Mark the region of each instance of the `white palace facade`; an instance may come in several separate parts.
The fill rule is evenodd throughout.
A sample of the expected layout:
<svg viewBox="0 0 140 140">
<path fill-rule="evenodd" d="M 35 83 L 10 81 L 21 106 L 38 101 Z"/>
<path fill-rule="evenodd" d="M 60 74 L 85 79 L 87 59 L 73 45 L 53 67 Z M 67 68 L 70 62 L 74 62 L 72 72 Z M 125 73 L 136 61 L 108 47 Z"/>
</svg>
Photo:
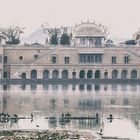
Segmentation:
<svg viewBox="0 0 140 140">
<path fill-rule="evenodd" d="M 65 45 L 67 46 L 57 45 L 54 46 L 50 45 L 25 45 L 21 46 L 5 45 L 1 45 L 0 50 L 0 67 L 1 79 L 61 79 L 140 79 L 140 46 L 136 45 L 128 45 L 106 46 L 105 43 L 106 35 L 104 31 L 100 26 L 93 23 L 82 23 L 75 26 L 74 31 L 74 40 L 72 45 Z M 5 37 L 1 38 L 0 42 L 2 42 Z"/>
</svg>

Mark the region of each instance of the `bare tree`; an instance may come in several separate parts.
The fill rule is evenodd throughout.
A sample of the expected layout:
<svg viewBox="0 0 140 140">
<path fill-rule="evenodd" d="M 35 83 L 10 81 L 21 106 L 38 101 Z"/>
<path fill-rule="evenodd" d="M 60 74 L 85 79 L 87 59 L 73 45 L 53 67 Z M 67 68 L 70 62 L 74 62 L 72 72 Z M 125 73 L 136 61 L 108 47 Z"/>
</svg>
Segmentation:
<svg viewBox="0 0 140 140">
<path fill-rule="evenodd" d="M 6 39 L 8 39 L 6 43 L 9 44 L 19 44 L 20 42 L 20 36 L 22 32 L 23 34 L 23 30 L 26 29 L 24 27 L 14 26 L 10 26 L 6 28 L 0 28 L 0 32 L 8 38 Z"/>
<path fill-rule="evenodd" d="M 60 33 L 61 35 L 61 30 L 60 29 L 55 27 L 56 28 L 50 28 L 49 24 L 47 23 L 45 23 L 40 26 L 43 28 L 43 32 L 48 34 L 50 39 L 50 44 L 55 45 L 59 44 L 58 43 Z"/>
</svg>

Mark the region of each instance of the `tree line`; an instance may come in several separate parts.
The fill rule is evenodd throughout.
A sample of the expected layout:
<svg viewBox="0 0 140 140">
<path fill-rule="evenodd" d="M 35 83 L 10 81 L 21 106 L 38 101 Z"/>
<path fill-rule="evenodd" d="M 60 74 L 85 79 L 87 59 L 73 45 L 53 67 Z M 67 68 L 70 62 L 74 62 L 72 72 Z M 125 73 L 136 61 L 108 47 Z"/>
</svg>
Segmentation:
<svg viewBox="0 0 140 140">
<path fill-rule="evenodd" d="M 59 45 L 57 44 L 66 45 L 70 45 L 70 42 L 72 38 L 72 33 L 70 33 L 72 32 L 68 33 L 68 29 L 70 29 L 68 27 L 64 27 L 56 28 L 58 27 L 53 28 L 49 28 L 43 27 L 43 30 L 47 31 L 46 33 L 48 34 L 49 38 L 48 43 L 52 45 Z M 24 27 L 16 26 L 11 26 L 4 28 L 0 27 L 0 34 L 1 34 L 6 37 L 6 44 L 19 44 L 20 42 L 20 36 L 23 32 L 24 34 L 24 29 L 25 29 Z"/>
<path fill-rule="evenodd" d="M 49 38 L 48 43 L 52 45 L 59 45 L 57 44 L 66 45 L 70 45 L 72 38 L 72 32 L 68 30 L 71 29 L 69 27 L 65 27 L 55 28 L 57 27 L 53 28 L 47 28 L 44 26 L 43 25 L 43 30 L 48 34 Z"/>
</svg>

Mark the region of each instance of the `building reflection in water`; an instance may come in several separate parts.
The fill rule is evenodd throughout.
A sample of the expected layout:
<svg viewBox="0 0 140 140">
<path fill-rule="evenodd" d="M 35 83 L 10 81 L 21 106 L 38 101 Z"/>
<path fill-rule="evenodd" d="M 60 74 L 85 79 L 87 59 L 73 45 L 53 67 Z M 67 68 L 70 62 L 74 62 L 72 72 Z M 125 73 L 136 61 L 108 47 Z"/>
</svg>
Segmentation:
<svg viewBox="0 0 140 140">
<path fill-rule="evenodd" d="M 87 91 L 91 91 L 92 90 L 92 86 L 93 85 L 89 84 L 87 86 Z"/>
<path fill-rule="evenodd" d="M 9 91 L 10 89 L 10 84 L 3 84 L 3 90 L 5 91 Z"/>
<path fill-rule="evenodd" d="M 88 109 L 93 110 L 100 110 L 101 108 L 101 99 L 82 99 L 78 101 L 78 105 L 79 109 L 84 110 L 88 110 L 86 109 L 90 110 Z"/>
<path fill-rule="evenodd" d="M 64 107 L 67 108 L 68 108 L 69 104 L 69 101 L 66 97 L 64 100 Z"/>
<path fill-rule="evenodd" d="M 127 85 L 125 84 L 121 84 L 121 91 L 127 91 Z"/>
<path fill-rule="evenodd" d="M 137 91 L 137 84 L 131 84 L 131 91 Z"/>
<path fill-rule="evenodd" d="M 35 92 L 36 90 L 37 92 L 37 84 L 35 83 L 31 83 L 30 86 L 31 91 Z"/>
<path fill-rule="evenodd" d="M 80 92 L 81 91 L 85 90 L 85 85 L 84 84 L 80 84 L 79 87 Z"/>
<path fill-rule="evenodd" d="M 50 110 L 53 111 L 56 109 L 56 101 L 53 97 L 51 100 L 50 98 Z"/>
<path fill-rule="evenodd" d="M 65 83 L 61 85 L 62 88 L 61 89 L 65 91 L 68 90 L 68 85 L 69 84 Z"/>
<path fill-rule="evenodd" d="M 100 89 L 100 85 L 99 84 L 95 84 L 94 90 L 97 91 L 101 90 Z"/>
<path fill-rule="evenodd" d="M 110 103 L 112 104 L 110 105 L 115 105 L 116 103 L 115 99 L 111 99 Z"/>
<path fill-rule="evenodd" d="M 59 89 L 59 85 L 57 84 L 52 84 L 52 90 L 58 90 Z"/>
<path fill-rule="evenodd" d="M 104 91 L 107 91 L 108 87 L 108 85 L 106 83 L 104 86 Z"/>
<path fill-rule="evenodd" d="M 113 91 L 117 91 L 118 86 L 116 86 L 118 85 L 114 83 L 113 85 L 112 83 L 112 89 Z"/>
<path fill-rule="evenodd" d="M 47 83 L 43 83 L 43 90 L 45 91 L 49 90 L 49 85 Z"/>
<path fill-rule="evenodd" d="M 21 88 L 22 90 L 26 90 L 26 84 L 24 82 L 22 85 L 21 83 Z"/>
<path fill-rule="evenodd" d="M 140 97 L 138 89 L 140 89 L 140 85 L 133 84 L 125 85 L 109 84 L 70 84 L 72 85 L 65 84 L 59 85 L 61 84 L 48 85 L 50 84 L 45 84 L 37 86 L 36 83 L 28 85 L 24 84 L 18 85 L 17 88 L 12 88 L 17 85 L 12 85 L 6 84 L 2 85 L 3 90 L 3 94 L 1 94 L 1 99 L 0 104 L 1 112 L 9 113 L 13 114 L 16 112 L 20 117 L 25 115 L 30 116 L 31 112 L 35 112 L 40 111 L 45 116 L 57 117 L 57 119 L 53 118 L 48 120 L 47 122 L 50 128 L 56 128 L 58 124 L 61 128 L 65 128 L 68 125 L 72 123 L 72 126 L 82 129 L 89 128 L 99 129 L 101 124 L 101 120 L 86 119 L 71 120 L 68 124 L 62 118 L 58 119 L 64 111 L 65 114 L 68 110 L 74 116 L 79 116 L 83 117 L 84 116 L 89 117 L 93 116 L 97 111 L 101 116 L 101 113 L 107 117 L 110 113 L 114 116 L 119 114 L 122 118 L 126 117 L 130 119 L 136 127 L 140 129 L 140 115 L 138 114 L 140 109 Z M 30 93 L 35 92 L 37 94 L 32 94 L 26 93 L 26 89 L 31 89 Z M 19 92 L 10 92 L 11 89 L 17 90 L 19 87 Z M 89 93 L 85 91 L 93 91 L 92 94 L 87 94 Z M 112 91 L 117 91 L 116 94 L 112 94 Z M 94 90 L 99 92 L 99 94 L 95 94 Z M 41 89 L 43 92 L 41 93 L 37 91 Z M 44 94 L 46 90 L 50 94 Z M 55 92 L 59 90 L 60 95 Z M 68 94 L 62 94 L 66 92 Z M 129 93 L 124 92 L 125 90 Z M 39 89 L 37 88 L 42 87 Z M 81 92 L 84 91 L 84 95 L 83 92 Z M 15 122 L 10 122 L 13 123 Z"/>
<path fill-rule="evenodd" d="M 49 128 L 56 128 L 57 126 L 57 119 L 54 115 L 54 117 L 50 117 L 48 120 Z"/>
<path fill-rule="evenodd" d="M 76 84 L 72 84 L 72 91 L 75 91 L 76 89 Z"/>
<path fill-rule="evenodd" d="M 6 94 L 3 94 L 3 108 L 2 112 L 5 113 L 7 112 L 8 104 L 9 104 L 10 96 L 8 93 L 4 93 Z"/>
<path fill-rule="evenodd" d="M 126 106 L 130 105 L 130 102 L 128 98 L 124 98 L 123 103 L 124 106 Z"/>
</svg>

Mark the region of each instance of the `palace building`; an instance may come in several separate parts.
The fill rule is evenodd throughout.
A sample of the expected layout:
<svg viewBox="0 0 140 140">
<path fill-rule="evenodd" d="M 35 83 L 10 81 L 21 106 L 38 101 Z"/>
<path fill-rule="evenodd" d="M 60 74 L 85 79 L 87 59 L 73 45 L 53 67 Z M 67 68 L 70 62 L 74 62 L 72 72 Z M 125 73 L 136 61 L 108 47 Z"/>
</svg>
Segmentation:
<svg viewBox="0 0 140 140">
<path fill-rule="evenodd" d="M 66 46 L 58 45 L 25 45 L 20 46 L 16 45 L 10 45 L 4 44 L 4 37 L 0 36 L 0 41 L 1 45 L 0 50 L 0 73 L 2 79 L 46 79 L 140 79 L 140 46 L 136 45 L 121 45 L 113 46 L 105 45 L 106 34 L 104 28 L 94 23 L 86 22 L 87 23 L 82 23 L 74 27 L 74 39 L 72 45 L 64 45 Z"/>
</svg>

